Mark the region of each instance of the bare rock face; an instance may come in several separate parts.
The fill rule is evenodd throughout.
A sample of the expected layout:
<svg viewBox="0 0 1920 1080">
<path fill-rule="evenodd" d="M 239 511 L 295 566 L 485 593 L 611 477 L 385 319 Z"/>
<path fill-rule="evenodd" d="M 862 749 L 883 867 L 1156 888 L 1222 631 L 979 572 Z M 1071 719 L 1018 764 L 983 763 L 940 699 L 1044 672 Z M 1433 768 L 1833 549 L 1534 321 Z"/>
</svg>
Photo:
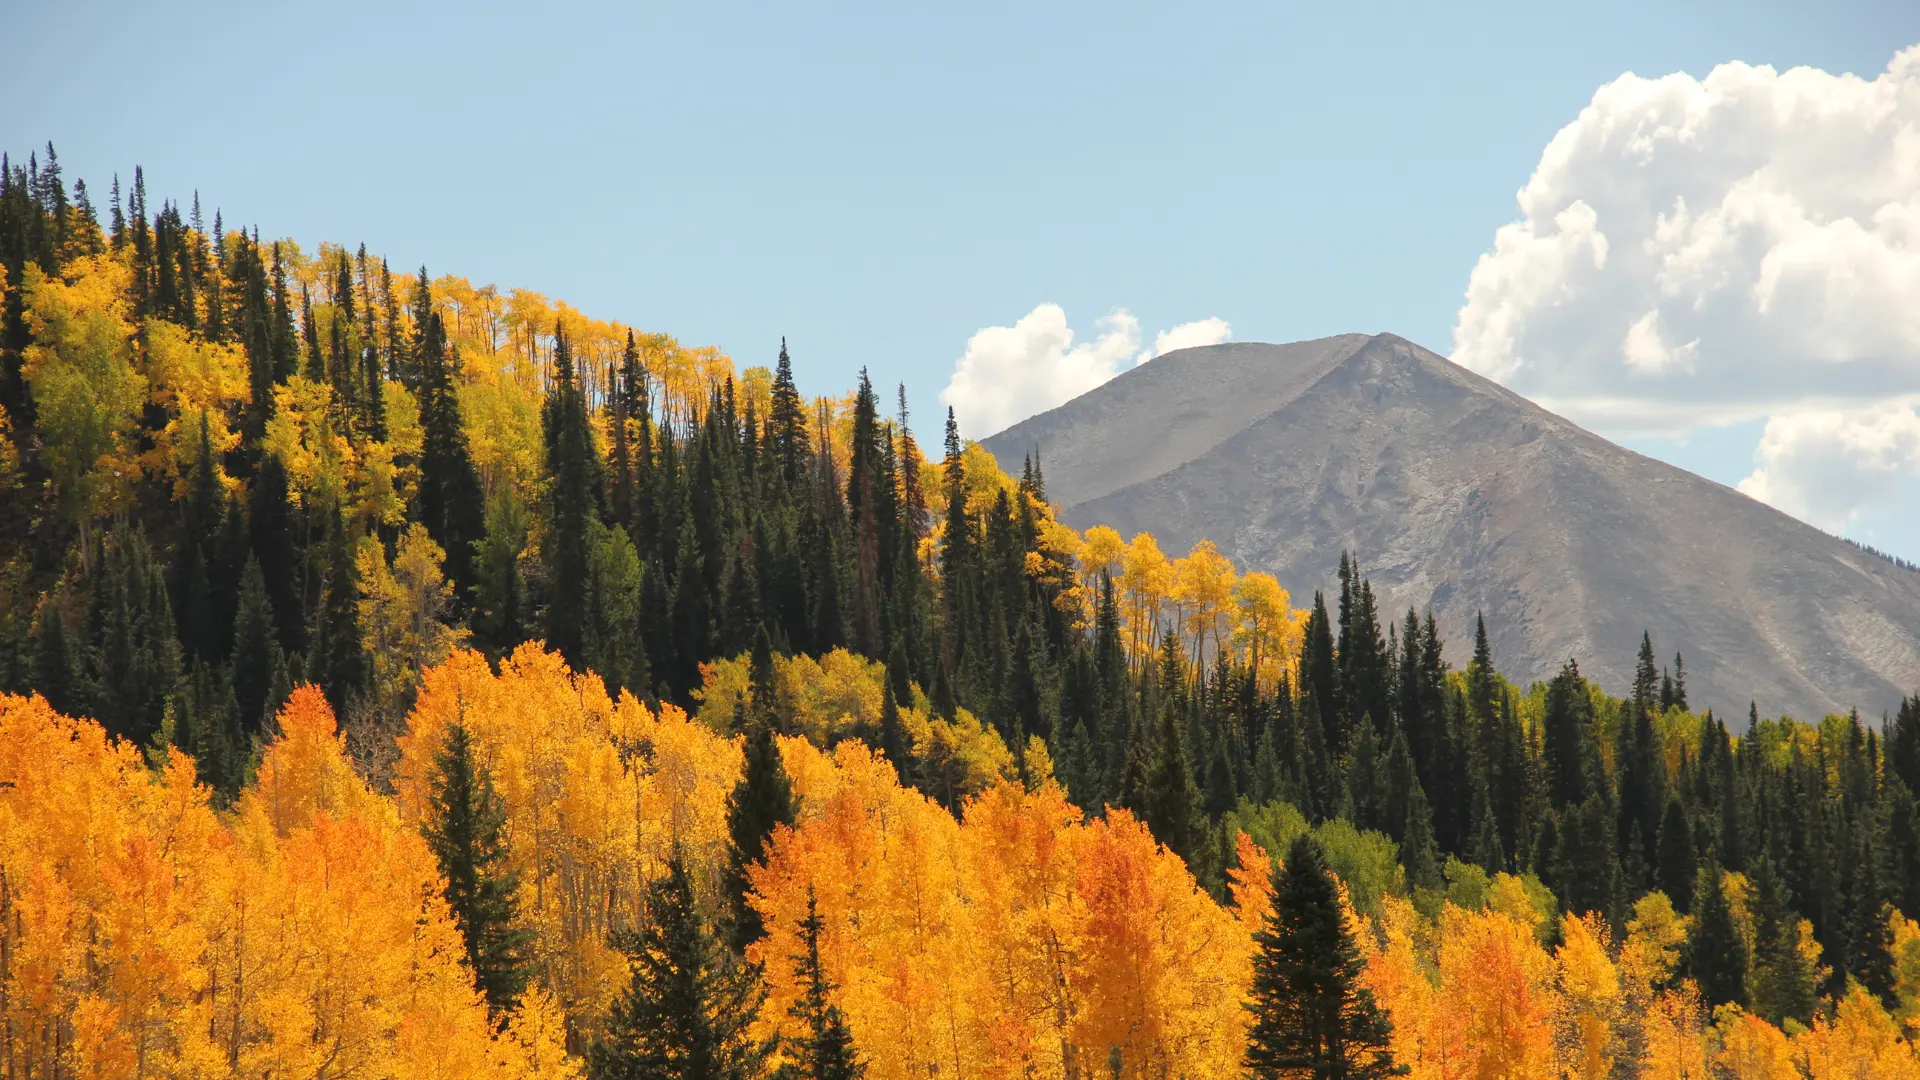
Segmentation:
<svg viewBox="0 0 1920 1080">
<path fill-rule="evenodd" d="M 1124 535 L 1151 530 L 1171 556 L 1209 537 L 1241 568 L 1273 572 L 1300 603 L 1334 582 L 1341 550 L 1356 552 L 1380 599 L 1383 618 L 1432 609 L 1455 665 L 1466 661 L 1475 611 L 1485 611 L 1496 666 L 1520 683 L 1548 678 L 1570 657 L 1614 694 L 1629 689 L 1642 629 L 1650 630 L 1662 663 L 1683 652 L 1691 704 L 1736 719 L 1754 701 L 1762 713 L 1812 719 L 1855 707 L 1875 719 L 1920 686 L 1920 576 L 1723 486 L 1619 447 L 1403 338 L 1355 334 L 1285 345 L 1233 343 L 1172 352 L 984 442 L 1010 472 L 1038 447 L 1048 494 L 1076 528 L 1108 523 Z"/>
</svg>

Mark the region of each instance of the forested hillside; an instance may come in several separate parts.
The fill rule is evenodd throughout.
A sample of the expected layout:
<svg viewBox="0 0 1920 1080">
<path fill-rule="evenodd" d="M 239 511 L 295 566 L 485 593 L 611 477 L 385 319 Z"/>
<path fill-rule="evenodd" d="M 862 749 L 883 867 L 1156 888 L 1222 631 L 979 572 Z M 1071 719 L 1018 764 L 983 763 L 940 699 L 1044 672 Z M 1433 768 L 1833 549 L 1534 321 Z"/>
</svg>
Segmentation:
<svg viewBox="0 0 1920 1080">
<path fill-rule="evenodd" d="M 770 369 L 585 314 L 536 294 L 393 269 L 363 247 L 303 247 L 149 198 L 139 170 L 98 209 L 48 149 L 0 173 L 0 950 L 0 1074 L 8 1077 L 935 1076 L 1477 1076 L 1920 1076 L 1920 818 L 1920 698 L 1881 723 L 1718 717 L 1689 710 L 1684 661 L 1642 641 L 1633 686 L 1612 697 L 1568 662 L 1553 680 L 1519 688 L 1492 669 L 1485 625 L 1442 627 L 1422 612 L 1382 612 L 1356 558 L 1306 603 L 1203 542 L 1172 558 L 1152 538 L 1059 524 L 1037 459 L 1013 478 L 952 426 L 931 459 L 913 438 L 906 390 L 803 398 L 783 343 Z M 1464 671 L 1443 660 L 1446 634 L 1476 642 Z"/>
</svg>

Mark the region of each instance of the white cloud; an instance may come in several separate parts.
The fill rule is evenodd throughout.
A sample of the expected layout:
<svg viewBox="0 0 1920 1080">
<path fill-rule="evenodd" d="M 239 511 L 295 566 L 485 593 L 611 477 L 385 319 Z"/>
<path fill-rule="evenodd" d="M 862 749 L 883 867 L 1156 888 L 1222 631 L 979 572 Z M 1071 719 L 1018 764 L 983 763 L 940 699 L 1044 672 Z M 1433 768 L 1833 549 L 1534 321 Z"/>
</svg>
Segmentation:
<svg viewBox="0 0 1920 1080">
<path fill-rule="evenodd" d="M 1055 407 L 1098 386 L 1128 368 L 1171 350 L 1227 341 L 1231 327 L 1218 317 L 1184 324 L 1157 333 L 1151 350 L 1142 350 L 1139 320 L 1122 308 L 1096 321 L 1094 338 L 1077 344 L 1063 307 L 1044 302 L 1010 326 L 983 327 L 971 337 L 940 400 L 953 408 L 961 431 L 969 438 L 984 438 L 1026 418 Z"/>
<path fill-rule="evenodd" d="M 1576 419 L 1606 431 L 1677 434 L 1701 426 L 1770 417 L 1746 491 L 1829 524 L 1849 519 L 1894 473 L 1920 468 L 1920 459 L 1865 449 L 1913 419 L 1893 421 L 1881 404 L 1920 397 L 1920 45 L 1903 51 L 1875 78 L 1728 63 L 1699 80 L 1681 73 L 1651 80 L 1628 74 L 1600 88 L 1578 118 L 1553 137 L 1518 201 L 1522 219 L 1500 228 L 1472 273 L 1454 333 L 1454 359 Z"/>
<path fill-rule="evenodd" d="M 1920 469 L 1920 415 L 1905 404 L 1889 404 L 1855 411 L 1821 410 L 1770 417 L 1755 454 L 1760 465 L 1737 486 L 1741 491 L 1829 530 L 1839 531 L 1880 500 L 1896 496 L 1901 477 Z"/>
<path fill-rule="evenodd" d="M 1218 344 L 1230 339 L 1230 326 L 1225 320 L 1215 317 L 1179 325 L 1157 334 L 1151 355 L 1141 357 L 1141 362 L 1176 350 Z"/>
</svg>

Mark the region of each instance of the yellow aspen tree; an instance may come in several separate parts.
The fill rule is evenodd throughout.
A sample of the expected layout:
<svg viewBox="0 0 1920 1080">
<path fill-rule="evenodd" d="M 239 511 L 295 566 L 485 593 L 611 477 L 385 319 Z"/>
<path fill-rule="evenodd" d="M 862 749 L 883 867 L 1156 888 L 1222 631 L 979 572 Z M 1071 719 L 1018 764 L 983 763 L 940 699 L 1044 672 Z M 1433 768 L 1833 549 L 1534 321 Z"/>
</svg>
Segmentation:
<svg viewBox="0 0 1920 1080">
<path fill-rule="evenodd" d="M 1150 533 L 1138 533 L 1129 541 L 1121 585 L 1125 597 L 1129 661 L 1137 666 L 1149 656 L 1158 643 L 1161 615 L 1173 586 L 1173 567 Z"/>
<path fill-rule="evenodd" d="M 1920 1060 L 1913 1045 L 1902 1034 L 1898 1025 L 1871 993 L 1854 983 L 1835 1005 L 1832 1016 L 1816 1015 L 1811 1027 L 1794 1038 L 1793 1045 L 1807 1080 L 1849 1080 L 1871 1077 L 1875 1080 L 1913 1080 L 1920 1075 Z"/>
<path fill-rule="evenodd" d="M 1716 1031 L 1720 1045 L 1713 1064 L 1731 1080 L 1803 1080 L 1795 1059 L 1795 1051 L 1788 1037 L 1772 1024 L 1735 1006 L 1727 1005 L 1716 1011 Z"/>
<path fill-rule="evenodd" d="M 1559 992 L 1560 1014 L 1556 1022 L 1556 1044 L 1562 1070 L 1569 1080 L 1601 1080 L 1612 1072 L 1616 1055 L 1616 1026 L 1624 996 L 1620 975 L 1610 953 L 1610 933 L 1605 923 L 1592 913 L 1580 918 L 1568 913 L 1561 920 L 1561 942 L 1554 955 Z"/>
<path fill-rule="evenodd" d="M 1468 912 L 1449 906 L 1442 916 L 1442 941 L 1438 955 L 1444 1023 L 1458 1026 L 1471 1074 L 1488 1077 L 1548 1076 L 1553 1064 L 1552 1018 L 1562 1008 L 1552 985 L 1554 963 L 1540 946 L 1532 926 L 1498 911 Z"/>
<path fill-rule="evenodd" d="M 1174 593 L 1179 610 L 1185 614 L 1181 629 L 1191 643 L 1191 663 L 1197 672 L 1202 671 L 1210 658 L 1206 648 L 1209 639 L 1213 640 L 1216 654 L 1223 644 L 1225 627 L 1235 612 L 1232 601 L 1236 577 L 1232 564 L 1208 539 L 1195 543 L 1187 555 L 1174 563 Z"/>
</svg>

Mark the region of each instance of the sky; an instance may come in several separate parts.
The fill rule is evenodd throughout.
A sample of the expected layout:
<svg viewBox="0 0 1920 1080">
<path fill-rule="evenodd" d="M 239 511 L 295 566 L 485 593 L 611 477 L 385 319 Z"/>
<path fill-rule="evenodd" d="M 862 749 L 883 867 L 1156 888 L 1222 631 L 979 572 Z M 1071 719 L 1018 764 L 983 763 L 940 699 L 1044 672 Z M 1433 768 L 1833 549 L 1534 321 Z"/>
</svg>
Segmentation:
<svg viewBox="0 0 1920 1080">
<path fill-rule="evenodd" d="M 770 362 L 786 337 L 803 391 L 841 392 L 864 366 L 879 384 L 906 383 L 922 428 L 952 402 L 968 436 L 983 436 L 1169 348 L 1226 339 L 1288 341 L 1356 331 L 1396 333 L 1448 354 L 1622 443 L 1742 489 L 1825 527 L 1917 560 L 1920 553 L 1920 52 L 1920 4 L 1890 0 L 1795 3 L 1060 5 L 623 5 L 104 3 L 69 0 L 11 14 L 15 46 L 0 71 L 0 145 L 18 156 L 52 139 L 66 171 L 103 196 L 112 175 L 143 165 L 151 198 L 192 196 L 266 235 L 364 244 L 395 264 L 539 291 L 593 314 L 722 348 L 743 365 Z"/>
</svg>

